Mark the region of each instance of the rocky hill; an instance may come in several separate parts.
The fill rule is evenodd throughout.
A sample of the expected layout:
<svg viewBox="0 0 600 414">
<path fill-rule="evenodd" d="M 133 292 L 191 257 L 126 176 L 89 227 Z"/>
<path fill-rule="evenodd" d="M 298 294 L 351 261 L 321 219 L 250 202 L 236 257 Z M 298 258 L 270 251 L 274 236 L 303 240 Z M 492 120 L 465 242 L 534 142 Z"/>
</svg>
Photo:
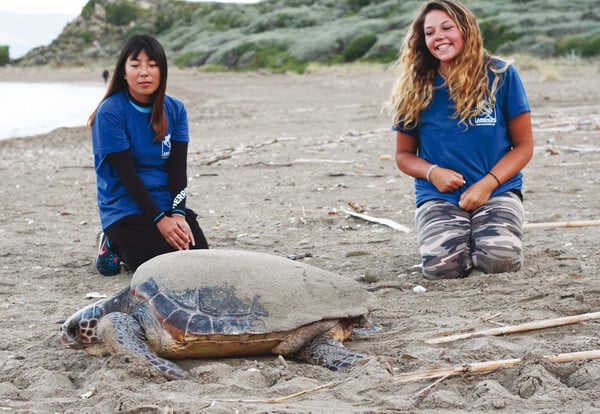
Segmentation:
<svg viewBox="0 0 600 414">
<path fill-rule="evenodd" d="M 89 0 L 80 13 L 50 45 L 36 48 L 14 63 L 21 65 L 57 65 L 64 66 L 112 64 L 124 39 L 136 32 L 148 32 L 158 37 L 172 62 L 181 67 L 201 67 L 205 70 L 248 70 L 263 68 L 275 71 L 289 70 L 302 72 L 310 61 L 328 64 L 362 60 L 385 62 L 393 61 L 408 26 L 422 2 L 418 0 L 267 0 L 254 4 L 192 3 L 176 0 Z M 545 57 L 569 54 L 583 56 L 600 55 L 600 11 L 597 0 L 463 0 L 477 15 L 488 50 L 499 54 L 524 53 Z"/>
</svg>

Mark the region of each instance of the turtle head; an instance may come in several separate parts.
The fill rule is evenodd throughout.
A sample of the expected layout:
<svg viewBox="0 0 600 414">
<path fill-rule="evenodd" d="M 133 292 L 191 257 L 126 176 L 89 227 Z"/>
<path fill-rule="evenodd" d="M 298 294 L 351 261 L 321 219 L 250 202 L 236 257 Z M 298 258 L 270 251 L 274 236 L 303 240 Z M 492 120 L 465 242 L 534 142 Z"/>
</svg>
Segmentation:
<svg viewBox="0 0 600 414">
<path fill-rule="evenodd" d="M 62 344 L 74 349 L 85 349 L 92 353 L 99 352 L 98 347 L 102 342 L 98 334 L 98 327 L 100 319 L 106 314 L 117 311 L 126 311 L 130 301 L 129 287 L 125 287 L 120 293 L 108 298 L 89 305 L 76 312 L 64 322 L 61 328 L 60 341 Z"/>
<path fill-rule="evenodd" d="M 65 321 L 61 328 L 60 343 L 74 349 L 84 349 L 98 344 L 99 340 L 97 333 L 98 323 L 100 319 L 106 312 L 102 301 L 100 301 L 85 307 L 74 314 Z"/>
</svg>

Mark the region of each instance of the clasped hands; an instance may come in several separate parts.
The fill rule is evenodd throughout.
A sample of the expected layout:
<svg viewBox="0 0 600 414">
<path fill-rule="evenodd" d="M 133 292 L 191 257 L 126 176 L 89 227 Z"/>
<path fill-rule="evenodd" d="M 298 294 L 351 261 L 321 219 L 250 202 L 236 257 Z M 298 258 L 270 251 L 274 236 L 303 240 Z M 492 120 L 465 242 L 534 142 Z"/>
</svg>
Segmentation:
<svg viewBox="0 0 600 414">
<path fill-rule="evenodd" d="M 458 203 L 461 208 L 467 211 L 472 211 L 484 204 L 489 198 L 495 187 L 495 181 L 491 183 L 485 176 L 481 180 L 469 186 L 461 195 Z M 429 177 L 430 181 L 440 192 L 449 193 L 459 189 L 467 184 L 462 174 L 450 169 L 440 167 L 436 167 L 431 172 Z"/>
<path fill-rule="evenodd" d="M 191 229 L 184 216 L 178 214 L 174 214 L 171 216 L 166 216 L 159 221 L 156 225 L 161 234 L 172 247 L 177 250 L 188 250 L 190 246 L 195 246 L 195 241 Z"/>
</svg>

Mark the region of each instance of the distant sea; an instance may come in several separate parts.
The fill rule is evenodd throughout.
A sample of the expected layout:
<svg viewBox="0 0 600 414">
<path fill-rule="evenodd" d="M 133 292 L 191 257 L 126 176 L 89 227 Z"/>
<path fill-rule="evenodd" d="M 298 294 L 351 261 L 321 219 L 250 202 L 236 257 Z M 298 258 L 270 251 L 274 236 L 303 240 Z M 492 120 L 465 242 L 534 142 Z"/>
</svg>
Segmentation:
<svg viewBox="0 0 600 414">
<path fill-rule="evenodd" d="M 67 127 L 84 126 L 89 116 L 101 100 L 107 88 L 103 85 L 95 85 L 50 83 L 0 82 L 0 140 L 46 133 L 60 127 Z"/>
</svg>

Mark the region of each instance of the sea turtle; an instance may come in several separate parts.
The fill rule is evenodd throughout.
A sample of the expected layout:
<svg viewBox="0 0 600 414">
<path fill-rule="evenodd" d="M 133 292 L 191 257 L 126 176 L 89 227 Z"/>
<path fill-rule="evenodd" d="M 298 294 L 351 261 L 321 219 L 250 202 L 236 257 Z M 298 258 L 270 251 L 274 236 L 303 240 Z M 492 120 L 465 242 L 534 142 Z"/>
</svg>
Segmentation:
<svg viewBox="0 0 600 414">
<path fill-rule="evenodd" d="M 141 265 L 133 275 L 130 285 L 116 295 L 87 306 L 75 313 L 62 325 L 60 339 L 63 344 L 75 349 L 84 349 L 93 355 L 105 355 L 119 349 L 142 355 L 169 379 L 184 379 L 188 374 L 169 359 L 226 357 L 272 354 L 294 357 L 335 370 L 346 369 L 363 356 L 347 349 L 340 343 L 352 334 L 352 328 L 367 322 L 366 317 L 370 311 L 379 308 L 376 298 L 352 279 L 323 270 L 308 264 L 273 255 L 248 251 L 211 249 L 174 252 L 158 256 Z"/>
</svg>

